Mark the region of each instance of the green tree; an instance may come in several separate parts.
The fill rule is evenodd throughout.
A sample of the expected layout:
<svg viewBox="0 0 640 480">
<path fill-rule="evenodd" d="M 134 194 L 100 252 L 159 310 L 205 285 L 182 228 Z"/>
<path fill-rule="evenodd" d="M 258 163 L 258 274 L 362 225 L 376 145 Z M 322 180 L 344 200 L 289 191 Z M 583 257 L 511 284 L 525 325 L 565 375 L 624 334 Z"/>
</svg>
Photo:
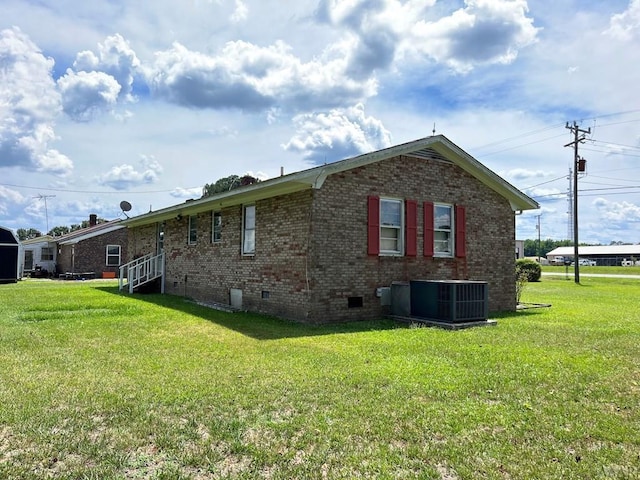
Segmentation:
<svg viewBox="0 0 640 480">
<path fill-rule="evenodd" d="M 56 226 L 49 231 L 48 234 L 54 237 L 65 235 L 71 231 L 69 227 L 67 226 Z"/>
<path fill-rule="evenodd" d="M 554 240 L 549 238 L 547 239 L 542 239 L 539 243 L 537 239 L 528 239 L 524 240 L 524 255 L 527 257 L 532 257 L 540 255 L 541 257 L 545 257 L 551 251 L 558 247 L 569 246 L 573 245 L 572 240 Z M 538 244 L 540 244 L 540 250 L 538 254 Z"/>
<path fill-rule="evenodd" d="M 39 230 L 32 228 L 26 229 L 22 228 L 18 228 L 16 233 L 20 241 L 21 241 L 42 236 L 42 234 Z"/>
<path fill-rule="evenodd" d="M 202 197 L 210 196 L 235 189 L 240 187 L 250 185 L 259 182 L 260 180 L 250 175 L 239 176 L 237 175 L 231 175 L 227 177 L 224 177 L 211 184 L 204 184 Z"/>
</svg>

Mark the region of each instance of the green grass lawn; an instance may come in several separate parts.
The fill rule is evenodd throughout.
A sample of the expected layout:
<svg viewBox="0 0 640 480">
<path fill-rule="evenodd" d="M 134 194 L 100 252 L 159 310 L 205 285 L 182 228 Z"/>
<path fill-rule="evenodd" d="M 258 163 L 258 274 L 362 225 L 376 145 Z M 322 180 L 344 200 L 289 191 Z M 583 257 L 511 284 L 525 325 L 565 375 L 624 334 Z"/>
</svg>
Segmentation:
<svg viewBox="0 0 640 480">
<path fill-rule="evenodd" d="M 584 277 L 581 286 L 560 277 L 544 277 L 542 282 L 527 285 L 522 299 L 527 303 L 550 303 L 554 306 L 498 316 L 498 326 L 457 331 L 402 327 L 385 320 L 326 327 L 305 326 L 257 315 L 220 313 L 168 295 L 119 295 L 113 281 L 71 282 L 28 281 L 0 286 L 0 478 L 126 479 L 309 478 L 559 479 L 638 478 L 640 474 L 640 281 Z"/>
</svg>

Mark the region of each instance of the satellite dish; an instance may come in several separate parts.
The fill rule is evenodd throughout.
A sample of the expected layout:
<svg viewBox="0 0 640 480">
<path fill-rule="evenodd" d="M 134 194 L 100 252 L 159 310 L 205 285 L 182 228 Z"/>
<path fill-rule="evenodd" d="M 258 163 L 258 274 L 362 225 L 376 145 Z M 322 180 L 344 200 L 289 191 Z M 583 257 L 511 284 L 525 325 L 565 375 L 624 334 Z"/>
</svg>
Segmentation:
<svg viewBox="0 0 640 480">
<path fill-rule="evenodd" d="M 132 205 L 128 202 L 123 200 L 123 201 L 120 202 L 120 207 L 123 212 L 128 219 L 130 217 L 125 213 L 132 209 Z"/>
</svg>

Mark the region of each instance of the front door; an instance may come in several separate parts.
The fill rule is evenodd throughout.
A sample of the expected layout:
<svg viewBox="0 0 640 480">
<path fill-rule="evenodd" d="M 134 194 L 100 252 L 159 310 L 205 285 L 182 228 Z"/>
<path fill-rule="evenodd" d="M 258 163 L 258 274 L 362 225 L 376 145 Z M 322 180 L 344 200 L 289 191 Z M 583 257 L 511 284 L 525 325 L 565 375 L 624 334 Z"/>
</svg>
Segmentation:
<svg viewBox="0 0 640 480">
<path fill-rule="evenodd" d="M 24 255 L 24 270 L 32 270 L 33 268 L 33 251 L 31 250 L 25 250 Z"/>
<path fill-rule="evenodd" d="M 158 255 L 164 251 L 164 236 L 165 222 L 159 222 L 157 225 L 157 249 L 156 254 L 159 254 Z"/>
</svg>

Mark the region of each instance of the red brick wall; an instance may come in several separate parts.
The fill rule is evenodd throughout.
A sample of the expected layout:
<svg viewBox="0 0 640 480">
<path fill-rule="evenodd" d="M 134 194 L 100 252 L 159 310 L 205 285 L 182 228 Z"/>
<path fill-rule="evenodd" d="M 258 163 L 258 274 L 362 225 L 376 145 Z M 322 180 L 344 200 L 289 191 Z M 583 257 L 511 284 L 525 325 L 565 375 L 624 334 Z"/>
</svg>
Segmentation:
<svg viewBox="0 0 640 480">
<path fill-rule="evenodd" d="M 515 309 L 514 253 L 515 243 L 514 216 L 508 201 L 453 164 L 403 156 L 329 176 L 321 189 L 305 191 L 256 202 L 256 253 L 252 256 L 241 255 L 242 206 L 222 209 L 222 243 L 214 244 L 211 240 L 212 212 L 198 214 L 198 240 L 196 245 L 187 245 L 188 217 L 167 221 L 165 229 L 166 277 L 166 292 L 202 300 L 229 303 L 229 288 L 242 289 L 244 308 L 306 322 L 320 323 L 377 318 L 389 312 L 375 295 L 376 287 L 390 286 L 391 282 L 415 279 L 467 279 L 489 281 L 490 311 Z M 414 257 L 388 257 L 367 255 L 367 199 L 369 195 L 416 200 L 418 204 L 418 255 Z M 457 204 L 466 206 L 467 258 L 428 258 L 423 256 L 423 205 L 424 201 Z M 129 236 L 130 254 L 155 253 L 156 224 L 131 230 Z M 348 308 L 348 297 L 363 297 L 363 307 Z"/>
<path fill-rule="evenodd" d="M 172 219 L 166 222 L 164 248 L 166 256 L 165 292 L 201 300 L 230 304 L 230 289 L 241 289 L 243 293 L 243 308 L 298 320 L 304 320 L 308 313 L 306 286 L 306 254 L 309 230 L 308 220 L 312 195 L 310 190 L 285 196 L 272 198 L 256 202 L 256 255 L 249 256 L 241 254 L 242 206 L 235 206 L 222 209 L 222 242 L 212 243 L 212 211 L 198 214 L 198 234 L 197 243 L 193 245 L 188 244 L 188 214 L 180 220 Z M 156 228 L 146 227 L 131 229 L 130 242 L 137 254 L 155 253 Z"/>
<path fill-rule="evenodd" d="M 81 273 L 94 272 L 97 277 L 101 276 L 102 272 L 118 272 L 118 266 L 106 266 L 106 245 L 121 245 L 121 264 L 128 262 L 128 233 L 126 228 L 122 228 L 117 230 L 99 235 L 91 238 L 80 241 L 73 245 L 59 245 L 60 252 L 57 257 L 57 269 L 59 273 L 73 272 L 74 273 Z M 74 248 L 74 259 L 72 259 L 72 248 Z"/>
<path fill-rule="evenodd" d="M 406 157 L 396 160 L 392 159 L 330 176 L 321 189 L 316 191 L 313 212 L 313 265 L 311 269 L 313 300 L 313 307 L 309 318 L 315 322 L 328 322 L 379 317 L 386 312 L 374 294 L 377 287 L 390 286 L 392 281 L 407 281 L 413 279 L 465 279 L 489 281 L 489 311 L 511 310 L 515 308 L 514 254 L 515 242 L 514 216 L 508 201 L 456 166 L 447 163 Z M 414 257 L 371 256 L 367 254 L 367 199 L 368 195 L 414 200 L 418 201 L 418 255 Z M 423 205 L 424 201 L 464 205 L 466 209 L 466 258 L 423 257 Z M 363 297 L 363 308 L 347 308 L 348 297 Z"/>
</svg>

